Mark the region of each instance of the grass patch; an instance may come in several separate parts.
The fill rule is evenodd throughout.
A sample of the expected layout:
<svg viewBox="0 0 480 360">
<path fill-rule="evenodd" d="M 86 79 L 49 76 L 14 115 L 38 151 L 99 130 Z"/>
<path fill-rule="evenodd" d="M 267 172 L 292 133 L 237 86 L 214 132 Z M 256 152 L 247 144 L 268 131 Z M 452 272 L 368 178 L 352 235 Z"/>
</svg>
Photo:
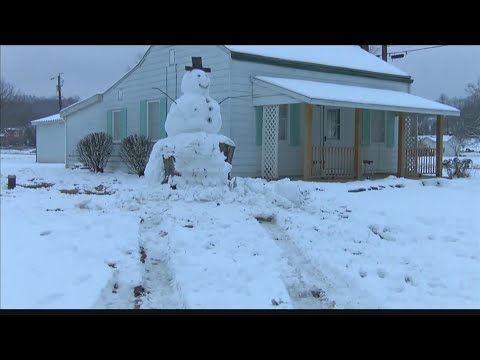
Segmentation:
<svg viewBox="0 0 480 360">
<path fill-rule="evenodd" d="M 50 183 L 43 182 L 39 183 L 23 185 L 18 184 L 18 186 L 25 188 L 33 189 L 46 188 L 52 187 L 54 184 L 55 183 Z"/>
<path fill-rule="evenodd" d="M 81 191 L 77 188 L 73 188 L 75 189 L 60 189 L 59 191 L 64 194 L 75 195 L 75 194 L 79 194 L 80 192 Z"/>
</svg>

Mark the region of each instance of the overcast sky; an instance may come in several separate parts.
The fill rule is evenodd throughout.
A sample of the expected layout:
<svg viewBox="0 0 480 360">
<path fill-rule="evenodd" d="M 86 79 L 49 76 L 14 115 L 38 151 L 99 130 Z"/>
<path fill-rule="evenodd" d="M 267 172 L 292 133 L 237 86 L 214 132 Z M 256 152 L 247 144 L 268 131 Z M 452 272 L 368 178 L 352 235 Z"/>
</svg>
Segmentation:
<svg viewBox="0 0 480 360">
<path fill-rule="evenodd" d="M 134 66 L 137 53 L 144 53 L 149 46 L 0 46 L 0 71 L 2 79 L 14 84 L 17 88 L 30 95 L 45 96 L 56 96 L 56 81 L 49 79 L 56 76 L 59 72 L 63 73 L 64 85 L 61 91 L 65 97 L 78 95 L 83 99 L 96 93 L 104 91 L 121 77 L 127 70 L 127 66 Z M 460 97 L 465 96 L 465 87 L 470 82 L 476 82 L 480 75 L 480 46 L 445 46 L 437 48 L 408 52 L 403 59 L 393 60 L 393 64 L 410 74 L 415 80 L 412 86 L 413 94 L 436 100 L 442 92 L 451 97 L 456 96 Z M 389 46 L 389 52 L 401 50 L 418 49 L 429 45 L 405 45 L 401 46 Z"/>
</svg>

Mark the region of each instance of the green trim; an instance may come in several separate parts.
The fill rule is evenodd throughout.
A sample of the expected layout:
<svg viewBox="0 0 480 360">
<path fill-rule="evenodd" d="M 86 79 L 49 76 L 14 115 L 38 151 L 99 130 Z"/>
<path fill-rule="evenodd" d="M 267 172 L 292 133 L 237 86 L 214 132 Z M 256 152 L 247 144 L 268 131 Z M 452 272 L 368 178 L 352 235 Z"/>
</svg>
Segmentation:
<svg viewBox="0 0 480 360">
<path fill-rule="evenodd" d="M 380 73 L 363 70 L 351 69 L 350 68 L 338 67 L 320 64 L 316 64 L 304 62 L 267 57 L 258 55 L 248 54 L 231 51 L 231 59 L 236 60 L 245 61 L 287 67 L 298 69 L 322 72 L 329 73 L 333 73 L 365 77 L 387 80 L 399 81 L 411 84 L 413 80 L 410 76 L 406 76 Z"/>
<path fill-rule="evenodd" d="M 168 98 L 164 97 L 160 99 L 160 112 L 159 110 L 160 116 L 160 137 L 162 138 L 166 138 L 167 136 L 165 128 L 165 124 L 167 115 L 167 99 Z"/>
<path fill-rule="evenodd" d="M 387 141 L 386 146 L 391 148 L 394 147 L 394 143 L 395 123 L 395 118 L 396 114 L 397 113 L 388 111 L 386 112 L 387 120 Z"/>
<path fill-rule="evenodd" d="M 107 113 L 107 134 L 111 136 L 112 136 L 112 110 L 108 110 Z"/>
<path fill-rule="evenodd" d="M 256 145 L 261 147 L 262 143 L 263 121 L 263 106 L 258 106 L 256 107 L 255 108 L 255 117 L 256 123 L 255 121 L 256 127 Z"/>
<path fill-rule="evenodd" d="M 370 110 L 366 109 L 362 109 L 362 145 L 370 145 Z"/>
<path fill-rule="evenodd" d="M 141 102 L 140 100 L 140 122 L 139 127 L 140 135 L 147 136 L 147 117 L 146 119 L 147 109 L 146 111 L 147 102 L 146 100 L 142 100 Z"/>
<path fill-rule="evenodd" d="M 300 136 L 300 104 L 290 104 L 290 145 L 293 146 L 299 146 L 301 137 Z"/>
<path fill-rule="evenodd" d="M 122 140 L 126 138 L 127 134 L 127 108 L 123 108 L 121 112 L 121 127 L 120 140 Z"/>
</svg>

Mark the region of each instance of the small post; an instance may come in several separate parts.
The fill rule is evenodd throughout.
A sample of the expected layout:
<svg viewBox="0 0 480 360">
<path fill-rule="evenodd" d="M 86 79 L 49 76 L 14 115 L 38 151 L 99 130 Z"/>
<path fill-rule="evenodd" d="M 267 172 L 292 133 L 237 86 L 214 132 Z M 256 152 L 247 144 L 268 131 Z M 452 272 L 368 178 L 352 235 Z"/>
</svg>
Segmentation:
<svg viewBox="0 0 480 360">
<path fill-rule="evenodd" d="M 16 186 L 16 176 L 14 175 L 8 175 L 8 189 L 14 189 Z"/>
</svg>

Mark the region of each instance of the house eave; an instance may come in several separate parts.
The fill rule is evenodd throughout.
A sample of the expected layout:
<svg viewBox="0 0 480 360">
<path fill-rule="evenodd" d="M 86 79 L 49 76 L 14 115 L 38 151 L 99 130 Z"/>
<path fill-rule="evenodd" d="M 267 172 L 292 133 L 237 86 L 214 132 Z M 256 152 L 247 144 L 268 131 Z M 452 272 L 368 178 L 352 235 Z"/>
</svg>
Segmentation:
<svg viewBox="0 0 480 360">
<path fill-rule="evenodd" d="M 384 80 L 398 81 L 410 84 L 414 81 L 410 76 L 405 76 L 381 73 L 355 69 L 305 62 L 289 60 L 258 55 L 238 52 L 230 50 L 231 58 L 235 60 L 251 62 L 287 67 L 304 70 L 328 73 L 333 73 L 353 76 L 379 79 Z"/>
</svg>

